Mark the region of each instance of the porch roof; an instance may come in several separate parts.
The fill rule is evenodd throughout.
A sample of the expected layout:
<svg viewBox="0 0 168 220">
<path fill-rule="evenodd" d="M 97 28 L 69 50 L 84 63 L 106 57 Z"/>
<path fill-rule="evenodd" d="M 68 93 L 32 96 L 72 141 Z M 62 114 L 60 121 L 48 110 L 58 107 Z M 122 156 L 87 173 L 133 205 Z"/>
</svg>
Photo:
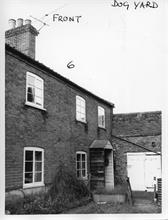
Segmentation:
<svg viewBox="0 0 168 220">
<path fill-rule="evenodd" d="M 113 148 L 109 140 L 94 140 L 90 146 L 90 148 L 99 148 L 108 149 L 112 149 L 113 151 Z"/>
</svg>

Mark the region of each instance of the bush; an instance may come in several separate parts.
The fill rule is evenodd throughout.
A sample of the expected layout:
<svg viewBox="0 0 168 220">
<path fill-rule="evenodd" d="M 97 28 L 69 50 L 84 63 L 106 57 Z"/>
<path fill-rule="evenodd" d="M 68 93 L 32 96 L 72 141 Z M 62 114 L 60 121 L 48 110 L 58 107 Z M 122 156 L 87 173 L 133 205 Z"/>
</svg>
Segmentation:
<svg viewBox="0 0 168 220">
<path fill-rule="evenodd" d="M 60 165 L 60 166 L 57 173 L 56 174 L 51 187 L 48 193 L 49 193 L 49 196 L 53 199 L 60 195 L 62 196 L 60 197 L 66 197 L 66 199 L 73 200 L 78 199 L 78 200 L 84 197 L 90 196 L 90 193 L 84 182 L 76 178 L 76 177 L 69 168 L 65 167 L 64 165 Z"/>
<path fill-rule="evenodd" d="M 58 169 L 52 184 L 51 187 L 47 193 L 41 193 L 33 195 L 28 195 L 23 198 L 20 199 L 15 202 L 10 201 L 6 202 L 6 210 L 7 210 L 12 214 L 55 214 L 60 213 L 69 208 L 72 208 L 83 204 L 89 201 L 91 197 L 89 196 L 91 195 L 85 184 L 81 181 L 76 178 L 67 167 L 61 165 Z"/>
</svg>

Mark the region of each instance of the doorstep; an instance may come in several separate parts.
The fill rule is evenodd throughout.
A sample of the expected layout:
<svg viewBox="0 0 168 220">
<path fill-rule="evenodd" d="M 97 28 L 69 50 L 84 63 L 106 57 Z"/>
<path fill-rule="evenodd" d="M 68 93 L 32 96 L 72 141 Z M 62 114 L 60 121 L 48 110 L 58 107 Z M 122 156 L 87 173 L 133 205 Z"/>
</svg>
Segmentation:
<svg viewBox="0 0 168 220">
<path fill-rule="evenodd" d="M 124 194 L 93 194 L 93 198 L 94 202 L 99 203 L 103 203 L 101 204 L 110 202 L 115 203 L 124 203 L 126 200 L 126 195 Z"/>
</svg>

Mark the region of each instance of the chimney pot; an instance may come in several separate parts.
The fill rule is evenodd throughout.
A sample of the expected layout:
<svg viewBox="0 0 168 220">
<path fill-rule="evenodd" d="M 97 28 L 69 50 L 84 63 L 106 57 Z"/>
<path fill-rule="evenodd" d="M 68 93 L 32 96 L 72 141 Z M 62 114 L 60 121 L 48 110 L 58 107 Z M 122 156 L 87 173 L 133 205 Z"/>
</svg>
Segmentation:
<svg viewBox="0 0 168 220">
<path fill-rule="evenodd" d="M 9 19 L 9 21 L 8 21 L 10 29 L 11 29 L 15 28 L 16 24 L 16 20 L 14 19 Z"/>
<path fill-rule="evenodd" d="M 22 18 L 18 18 L 17 21 L 17 27 L 19 27 L 23 25 L 23 19 Z"/>
<path fill-rule="evenodd" d="M 25 22 L 25 26 L 27 24 L 31 24 L 31 20 L 30 19 L 26 19 Z"/>
</svg>

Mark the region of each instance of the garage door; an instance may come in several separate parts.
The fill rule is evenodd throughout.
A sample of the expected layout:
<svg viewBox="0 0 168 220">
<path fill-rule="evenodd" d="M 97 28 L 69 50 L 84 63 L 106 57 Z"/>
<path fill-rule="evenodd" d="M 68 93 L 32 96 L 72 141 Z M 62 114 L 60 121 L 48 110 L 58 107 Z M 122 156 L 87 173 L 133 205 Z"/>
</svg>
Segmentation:
<svg viewBox="0 0 168 220">
<path fill-rule="evenodd" d="M 142 191 L 146 190 L 148 191 L 152 191 L 154 186 L 153 183 L 154 177 L 158 177 L 157 178 L 161 177 L 161 166 L 160 155 L 158 155 L 151 153 L 127 153 L 127 174 L 130 179 L 132 190 Z"/>
</svg>

